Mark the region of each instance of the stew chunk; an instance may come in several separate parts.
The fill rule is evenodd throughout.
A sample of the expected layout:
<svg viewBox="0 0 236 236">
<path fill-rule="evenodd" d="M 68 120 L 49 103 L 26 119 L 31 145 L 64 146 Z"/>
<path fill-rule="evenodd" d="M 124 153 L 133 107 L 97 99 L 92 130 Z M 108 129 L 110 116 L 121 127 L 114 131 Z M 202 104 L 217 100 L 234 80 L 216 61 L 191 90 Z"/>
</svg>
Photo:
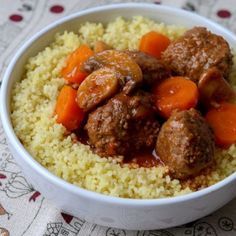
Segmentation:
<svg viewBox="0 0 236 236">
<path fill-rule="evenodd" d="M 109 100 L 107 104 L 96 109 L 96 110 L 89 114 L 88 120 L 85 129 L 87 130 L 90 144 L 93 147 L 95 152 L 101 156 L 126 155 L 144 148 L 154 148 L 159 129 L 159 124 L 155 117 L 155 112 L 152 104 L 152 97 L 145 93 L 141 92 L 132 97 L 121 93 Z"/>
<path fill-rule="evenodd" d="M 209 32 L 206 28 L 202 27 L 194 27 L 193 29 L 189 30 L 181 37 L 171 43 L 168 47 L 163 53 L 162 58 L 166 65 L 169 66 L 172 71 L 178 75 L 186 76 L 196 82 L 198 81 L 202 73 L 208 69 L 214 66 L 218 68 L 222 73 L 224 78 L 228 77 L 232 64 L 232 55 L 228 44 L 224 38 L 218 35 Z"/>
<path fill-rule="evenodd" d="M 164 123 L 161 129 L 157 140 L 156 147 L 156 151 L 159 156 L 164 163 L 168 166 L 171 174 L 174 178 L 183 179 L 197 174 L 203 169 L 212 163 L 214 155 L 215 146 L 214 143 L 214 139 L 212 131 L 207 124 L 202 116 L 194 109 L 187 110 L 173 113 L 171 117 Z"/>
</svg>

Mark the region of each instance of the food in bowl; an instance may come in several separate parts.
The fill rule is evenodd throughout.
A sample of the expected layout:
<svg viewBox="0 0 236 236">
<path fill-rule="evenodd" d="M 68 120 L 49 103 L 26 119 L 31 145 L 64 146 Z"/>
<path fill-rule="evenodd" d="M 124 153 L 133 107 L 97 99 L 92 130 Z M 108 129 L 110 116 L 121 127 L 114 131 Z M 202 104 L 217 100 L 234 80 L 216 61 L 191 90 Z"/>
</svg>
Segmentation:
<svg viewBox="0 0 236 236">
<path fill-rule="evenodd" d="M 221 140 L 222 128 L 227 122 L 220 122 L 214 118 L 222 114 L 222 110 L 234 121 L 234 93 L 231 86 L 235 86 L 235 67 L 230 74 L 232 63 L 232 56 L 227 43 L 221 38 L 200 27 L 188 31 L 184 28 L 158 23 L 138 15 L 131 20 L 119 18 L 107 25 L 99 23 L 85 23 L 79 27 L 79 33 L 67 32 L 56 35 L 55 40 L 50 46 L 28 61 L 25 74 L 21 81 L 15 84 L 12 95 L 11 116 L 15 132 L 25 147 L 35 159 L 53 173 L 71 183 L 87 189 L 109 195 L 130 198 L 158 198 L 182 195 L 211 185 L 223 179 L 235 171 L 236 167 L 234 138 L 235 132 L 227 131 L 228 135 Z M 172 93 L 177 94 L 168 84 L 177 88 L 180 84 L 187 91 L 176 96 L 169 107 L 168 99 Z M 70 111 L 66 117 L 61 116 L 62 107 L 57 104 L 65 104 L 66 94 L 69 98 Z M 161 37 L 164 46 L 153 53 L 149 44 Z M 206 38 L 213 37 L 214 47 L 205 47 L 204 41 L 199 41 L 198 35 L 202 35 Z M 213 133 L 209 125 L 213 128 L 215 135 L 218 139 L 216 149 Z M 125 129 L 132 126 L 132 135 Z M 204 57 L 200 56 L 201 47 L 204 52 Z M 224 84 L 223 91 L 219 90 L 220 85 Z M 189 41 L 193 45 L 188 51 Z M 76 58 L 82 58 L 83 64 Z M 188 59 L 181 59 L 184 54 Z M 185 98 L 178 99 L 183 94 Z M 156 148 L 156 153 L 150 154 Z M 225 80 L 229 80 L 231 87 Z M 219 54 L 215 49 L 219 48 Z M 217 147 L 222 144 L 223 148 Z M 136 51 L 140 48 L 142 52 Z"/>
</svg>

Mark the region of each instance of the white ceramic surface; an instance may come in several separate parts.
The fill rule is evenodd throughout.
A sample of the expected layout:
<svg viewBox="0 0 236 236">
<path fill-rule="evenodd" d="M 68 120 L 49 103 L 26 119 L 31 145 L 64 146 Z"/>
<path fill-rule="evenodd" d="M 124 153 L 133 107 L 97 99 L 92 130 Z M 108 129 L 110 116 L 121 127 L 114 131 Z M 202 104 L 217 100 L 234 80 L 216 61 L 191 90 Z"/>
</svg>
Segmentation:
<svg viewBox="0 0 236 236">
<path fill-rule="evenodd" d="M 10 97 L 12 86 L 15 82 L 21 78 L 23 71 L 23 67 L 29 57 L 34 55 L 41 50 L 52 41 L 56 32 L 62 32 L 65 30 L 77 30 L 79 24 L 86 21 L 107 22 L 118 16 L 122 16 L 129 18 L 134 15 L 142 15 L 162 22 L 189 27 L 197 25 L 205 26 L 214 32 L 223 35 L 232 47 L 236 48 L 236 38 L 232 33 L 218 25 L 198 15 L 177 9 L 151 4 L 121 4 L 96 8 L 77 13 L 64 18 L 45 28 L 25 43 L 15 55 L 8 67 L 4 77 L 1 89 L 1 116 L 4 130 L 8 139 L 10 149 L 16 160 L 21 167 L 25 174 L 32 183 L 36 189 L 40 191 L 47 199 L 51 200 L 59 207 L 66 212 L 84 219 L 91 222 L 106 226 L 128 229 L 157 229 L 170 227 L 186 223 L 195 220 L 208 214 L 219 208 L 236 196 L 236 173 L 216 184 L 200 191 L 186 195 L 173 198 L 146 200 L 139 200 L 119 198 L 107 196 L 76 187 L 53 175 L 33 159 L 30 155 L 24 148 L 16 136 L 13 130 L 10 119 L 9 111 Z"/>
</svg>

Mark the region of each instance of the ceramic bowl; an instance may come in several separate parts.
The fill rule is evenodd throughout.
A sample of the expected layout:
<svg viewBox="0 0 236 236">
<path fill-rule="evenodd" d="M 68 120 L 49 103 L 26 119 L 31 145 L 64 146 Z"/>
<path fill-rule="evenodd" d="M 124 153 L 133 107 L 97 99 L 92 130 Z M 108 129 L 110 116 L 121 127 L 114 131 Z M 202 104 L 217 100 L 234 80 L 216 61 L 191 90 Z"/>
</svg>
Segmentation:
<svg viewBox="0 0 236 236">
<path fill-rule="evenodd" d="M 28 58 L 35 55 L 53 41 L 55 33 L 66 31 L 77 31 L 78 25 L 86 21 L 90 21 L 107 23 L 119 16 L 129 18 L 135 15 L 142 15 L 164 23 L 190 27 L 198 25 L 205 26 L 212 31 L 223 36 L 229 43 L 232 47 L 236 48 L 236 39 L 235 35 L 217 24 L 207 19 L 192 13 L 178 9 L 152 4 L 121 4 L 117 5 L 112 5 L 85 10 L 66 17 L 48 26 L 39 32 L 30 39 L 16 52 L 5 73 L 1 89 L 1 115 L 3 127 L 8 140 L 10 149 L 17 162 L 21 167 L 25 175 L 37 190 L 59 208 L 68 213 L 86 220 L 86 221 L 106 226 L 127 229 L 134 229 L 145 230 L 158 229 L 176 226 L 195 220 L 208 214 L 221 207 L 236 196 L 236 173 L 233 174 L 214 185 L 199 191 L 185 195 L 176 197 L 168 198 L 147 200 L 129 199 L 107 196 L 80 188 L 69 183 L 59 178 L 51 173 L 37 162 L 26 150 L 21 143 L 14 132 L 10 118 L 10 105 L 12 87 L 15 82 L 21 79 L 23 68 Z"/>
</svg>

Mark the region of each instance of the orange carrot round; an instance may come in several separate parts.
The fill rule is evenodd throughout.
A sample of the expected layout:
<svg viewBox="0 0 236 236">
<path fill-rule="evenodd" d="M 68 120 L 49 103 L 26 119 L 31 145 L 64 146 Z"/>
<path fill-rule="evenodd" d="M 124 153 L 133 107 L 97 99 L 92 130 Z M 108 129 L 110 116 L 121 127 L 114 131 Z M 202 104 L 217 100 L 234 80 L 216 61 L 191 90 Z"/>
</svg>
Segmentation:
<svg viewBox="0 0 236 236">
<path fill-rule="evenodd" d="M 67 57 L 66 65 L 61 71 L 61 76 L 62 74 L 63 78 L 67 80 L 71 83 L 75 83 L 79 84 L 85 79 L 88 74 L 86 72 L 82 71 L 81 70 L 81 66 L 88 58 L 94 54 L 92 50 L 86 45 L 82 45 L 79 47 L 69 55 L 68 59 Z"/>
<path fill-rule="evenodd" d="M 198 89 L 196 84 L 187 78 L 186 77 L 182 77 L 176 76 L 177 77 L 172 77 L 163 81 L 155 87 L 154 86 L 153 93 L 155 94 L 156 98 L 156 106 L 159 112 L 162 116 L 166 118 L 170 117 L 170 116 L 174 110 L 186 110 L 192 108 L 196 106 L 198 102 Z"/>
<path fill-rule="evenodd" d="M 55 107 L 55 112 L 57 116 L 56 121 L 61 124 L 65 126 L 69 131 L 79 128 L 80 125 L 84 117 L 84 113 L 82 109 L 77 105 L 76 99 L 77 95 L 77 91 L 69 86 L 64 86 L 61 90 L 57 99 L 56 108 Z"/>
<path fill-rule="evenodd" d="M 142 36 L 142 37 L 140 41 L 139 50 L 146 53 L 151 55 L 157 58 L 159 58 L 161 57 L 161 53 L 167 48 L 170 43 L 170 39 L 166 36 L 157 32 L 153 31 L 151 31 Z"/>
<path fill-rule="evenodd" d="M 225 148 L 229 147 L 232 144 L 236 143 L 236 104 L 228 103 L 221 103 L 218 108 L 214 108 L 208 111 L 206 115 L 206 119 L 209 124 L 212 128 L 214 132 L 215 137 L 215 141 L 218 146 Z"/>
</svg>

